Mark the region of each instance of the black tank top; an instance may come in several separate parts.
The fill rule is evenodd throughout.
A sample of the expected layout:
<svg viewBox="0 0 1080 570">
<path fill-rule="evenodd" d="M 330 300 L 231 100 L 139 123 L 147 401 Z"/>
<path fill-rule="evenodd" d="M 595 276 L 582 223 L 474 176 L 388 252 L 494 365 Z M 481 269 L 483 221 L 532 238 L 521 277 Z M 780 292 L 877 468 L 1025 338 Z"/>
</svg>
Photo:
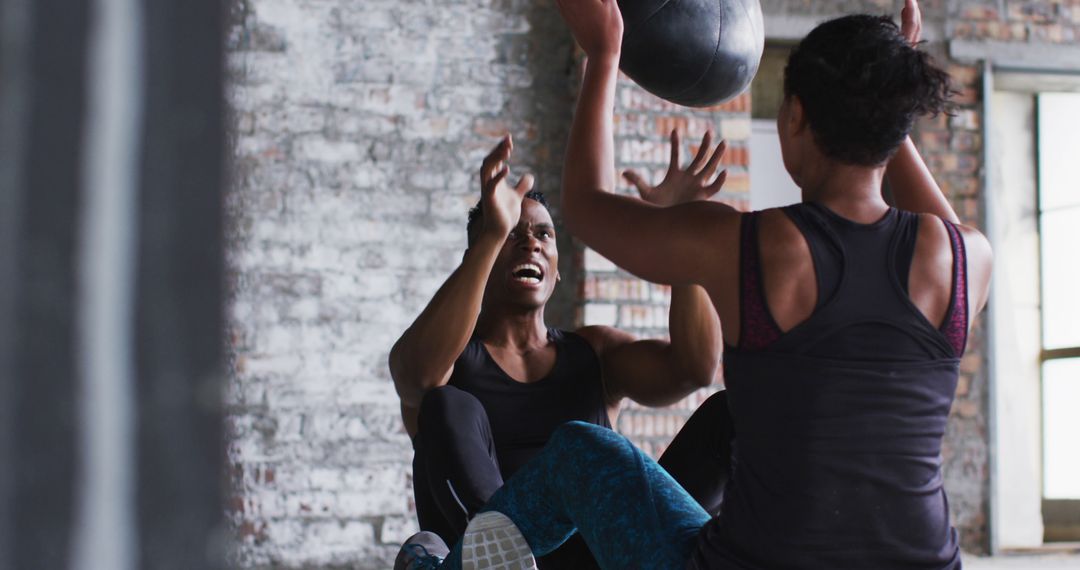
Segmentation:
<svg viewBox="0 0 1080 570">
<path fill-rule="evenodd" d="M 729 405 L 735 426 L 732 478 L 725 489 L 721 514 L 704 526 L 690 568 L 888 568 L 959 569 L 957 534 L 950 524 L 940 465 L 941 444 L 958 377 L 958 365 L 967 332 L 966 263 L 962 240 L 955 226 L 946 223 L 954 251 L 953 292 L 944 325 L 935 328 L 911 302 L 905 287 L 918 231 L 919 216 L 893 209 L 873 225 L 851 222 L 816 204 L 800 204 L 784 209 L 806 238 L 815 265 L 820 299 L 809 319 L 783 334 L 769 314 L 761 284 L 756 213 L 744 215 L 741 251 L 741 330 L 739 347 L 726 347 L 724 362 Z"/>
<path fill-rule="evenodd" d="M 610 428 L 601 379 L 601 366 L 595 351 L 585 339 L 575 333 L 549 328 L 547 337 L 556 347 L 556 359 L 552 370 L 542 379 L 528 383 L 517 382 L 501 369 L 478 338 L 473 337 L 455 363 L 449 384 L 473 395 L 481 402 L 488 416 L 502 475 L 507 479 L 544 446 L 556 428 L 567 421 L 578 420 Z"/>
</svg>

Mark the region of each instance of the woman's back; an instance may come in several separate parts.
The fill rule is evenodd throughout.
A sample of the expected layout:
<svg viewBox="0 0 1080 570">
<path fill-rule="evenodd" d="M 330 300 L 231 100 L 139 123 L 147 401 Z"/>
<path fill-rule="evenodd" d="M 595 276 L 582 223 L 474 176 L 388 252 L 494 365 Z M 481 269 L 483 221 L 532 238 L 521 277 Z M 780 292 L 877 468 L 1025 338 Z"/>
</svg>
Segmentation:
<svg viewBox="0 0 1080 570">
<path fill-rule="evenodd" d="M 966 266 L 962 239 L 957 228 L 934 219 L 892 209 L 873 224 L 857 224 L 817 204 L 799 204 L 780 212 L 803 238 L 787 253 L 765 245 L 770 238 L 784 240 L 783 233 L 759 239 L 762 214 L 746 214 L 742 220 L 739 273 L 740 339 L 725 352 L 725 377 L 736 434 L 734 474 L 725 492 L 722 514 L 703 530 L 697 567 L 882 567 L 951 568 L 959 562 L 956 535 L 950 525 L 940 470 L 940 447 L 954 391 L 967 328 Z M 943 325 L 931 323 L 909 294 L 909 276 L 915 269 L 925 220 L 941 226 L 950 240 L 944 245 L 953 263 L 945 275 Z M 808 281 L 814 293 L 808 313 L 799 321 L 790 314 L 774 318 L 769 280 L 770 268 L 776 281 L 784 264 L 795 267 L 782 282 L 805 300 Z M 800 254 L 810 257 L 810 273 L 801 270 Z M 931 264 L 938 256 L 923 256 Z"/>
<path fill-rule="evenodd" d="M 807 320 L 820 302 L 835 292 L 829 291 L 820 292 L 815 258 L 805 234 L 790 214 L 791 208 L 772 209 L 755 213 L 757 253 L 759 260 L 761 285 L 770 316 L 781 331 L 789 331 Z M 951 298 L 954 261 L 950 233 L 939 217 L 929 214 L 920 214 L 916 223 L 916 233 L 908 271 L 898 276 L 904 278 L 902 285 L 911 303 L 925 319 L 936 326 L 942 325 Z M 710 290 L 724 326 L 725 342 L 736 346 L 740 341 L 742 320 L 740 302 L 742 294 L 741 273 L 732 269 L 743 257 L 741 234 L 744 230 L 740 225 L 723 254 L 726 263 L 716 266 L 717 272 Z M 845 220 L 855 226 L 870 226 L 890 211 L 882 200 L 866 217 L 867 223 L 859 223 L 822 205 L 810 206 L 837 220 Z M 969 281 L 969 297 L 974 301 L 980 301 L 983 277 L 989 273 L 988 268 L 972 266 L 974 282 Z M 959 226 L 962 239 L 968 231 Z"/>
<path fill-rule="evenodd" d="M 988 242 L 976 230 L 952 225 L 960 220 L 909 137 L 917 117 L 950 112 L 950 77 L 919 49 L 918 7 L 908 0 L 900 26 L 883 16 L 851 15 L 816 26 L 792 51 L 784 71 L 784 97 L 778 113 L 777 129 L 784 166 L 807 201 L 827 205 L 838 217 L 808 204 L 748 216 L 710 200 L 657 208 L 614 192 L 612 122 L 621 25 L 615 3 L 560 3 L 589 59 L 567 150 L 562 199 L 567 228 L 586 244 L 630 273 L 659 284 L 699 284 L 708 291 L 731 349 L 724 354 L 725 378 L 735 429 L 735 466 L 719 519 L 708 524 L 694 562 L 700 568 L 760 567 L 767 568 L 951 568 L 958 564 L 955 532 L 950 528 L 939 457 L 969 320 L 986 301 L 992 256 Z M 717 189 L 724 176 L 710 183 L 705 152 L 690 163 L 691 183 Z M 881 195 L 886 180 L 898 207 L 914 215 L 891 210 Z M 761 239 L 741 239 L 757 223 Z M 803 227 L 790 214 L 807 214 Z"/>
</svg>

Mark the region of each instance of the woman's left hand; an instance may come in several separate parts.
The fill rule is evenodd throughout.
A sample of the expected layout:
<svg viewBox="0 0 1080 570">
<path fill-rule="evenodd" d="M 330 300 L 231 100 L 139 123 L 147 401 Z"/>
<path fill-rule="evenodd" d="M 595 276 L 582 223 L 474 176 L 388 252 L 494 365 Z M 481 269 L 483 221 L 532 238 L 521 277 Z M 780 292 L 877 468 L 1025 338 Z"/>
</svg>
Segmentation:
<svg viewBox="0 0 1080 570">
<path fill-rule="evenodd" d="M 908 40 L 909 44 L 913 47 L 917 45 L 921 38 L 921 12 L 917 0 L 906 0 L 905 5 L 901 13 L 901 34 Z"/>
</svg>

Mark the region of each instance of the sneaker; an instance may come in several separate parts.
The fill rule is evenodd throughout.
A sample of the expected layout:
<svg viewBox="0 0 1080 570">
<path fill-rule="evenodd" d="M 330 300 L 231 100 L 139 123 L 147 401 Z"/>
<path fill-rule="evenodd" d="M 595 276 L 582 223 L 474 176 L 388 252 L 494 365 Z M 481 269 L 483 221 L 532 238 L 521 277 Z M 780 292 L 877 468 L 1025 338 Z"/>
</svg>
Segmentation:
<svg viewBox="0 0 1080 570">
<path fill-rule="evenodd" d="M 501 513 L 493 511 L 487 511 L 479 514 L 470 521 L 462 540 L 462 570 L 537 570 L 536 561 L 527 542 L 512 520 Z"/>
<path fill-rule="evenodd" d="M 394 570 L 429 570 L 438 569 L 442 562 L 449 553 L 449 549 L 443 540 L 433 532 L 423 531 L 410 536 L 402 546 L 395 560 Z"/>
</svg>

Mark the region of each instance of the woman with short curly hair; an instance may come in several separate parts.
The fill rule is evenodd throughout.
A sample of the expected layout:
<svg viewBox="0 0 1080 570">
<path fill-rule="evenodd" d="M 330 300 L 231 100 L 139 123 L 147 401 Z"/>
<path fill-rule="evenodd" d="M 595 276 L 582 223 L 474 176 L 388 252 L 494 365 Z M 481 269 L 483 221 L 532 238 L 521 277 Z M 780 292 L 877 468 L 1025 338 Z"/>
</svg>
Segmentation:
<svg viewBox="0 0 1080 570">
<path fill-rule="evenodd" d="M 988 242 L 977 230 L 962 225 L 908 137 L 917 116 L 948 112 L 949 78 L 918 47 L 920 17 L 914 0 L 905 5 L 902 29 L 886 17 L 848 16 L 820 24 L 791 52 L 777 126 L 785 167 L 802 191 L 800 204 L 746 214 L 709 200 L 662 208 L 614 192 L 613 108 L 623 23 L 615 0 L 559 0 L 559 8 L 589 59 L 567 150 L 563 197 L 566 225 L 579 239 L 630 272 L 655 283 L 703 285 L 720 315 L 723 330 L 725 380 L 734 430 L 733 473 L 724 491 L 720 515 L 711 519 L 659 466 L 620 436 L 577 422 L 560 427 L 546 449 L 495 494 L 447 561 L 451 568 L 492 554 L 527 561 L 579 531 L 603 568 L 900 568 L 959 569 L 958 535 L 951 525 L 941 472 L 940 449 L 971 321 L 987 299 L 992 256 Z M 898 207 L 887 205 L 881 191 L 887 179 Z"/>
</svg>

